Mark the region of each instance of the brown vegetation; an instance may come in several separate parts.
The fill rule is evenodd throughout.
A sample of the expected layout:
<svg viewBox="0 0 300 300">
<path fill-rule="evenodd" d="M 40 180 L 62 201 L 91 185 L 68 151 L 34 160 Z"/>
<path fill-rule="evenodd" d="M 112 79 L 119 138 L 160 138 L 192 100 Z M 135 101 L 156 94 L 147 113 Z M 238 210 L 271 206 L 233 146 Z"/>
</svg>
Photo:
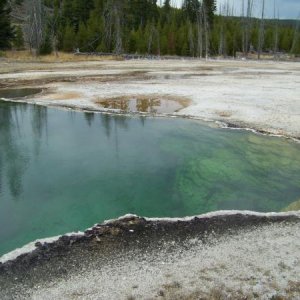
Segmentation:
<svg viewBox="0 0 300 300">
<path fill-rule="evenodd" d="M 102 56 L 80 55 L 76 55 L 72 53 L 58 52 L 58 55 L 54 54 L 54 53 L 47 55 L 41 56 L 37 56 L 30 52 L 31 51 L 24 50 L 26 51 L 5 51 L 3 54 L 4 57 L 10 61 L 14 61 L 35 62 L 43 62 L 47 63 L 56 62 L 68 62 L 91 61 L 97 61 L 114 60 L 118 60 L 122 59 L 120 57 L 112 56 Z"/>
</svg>

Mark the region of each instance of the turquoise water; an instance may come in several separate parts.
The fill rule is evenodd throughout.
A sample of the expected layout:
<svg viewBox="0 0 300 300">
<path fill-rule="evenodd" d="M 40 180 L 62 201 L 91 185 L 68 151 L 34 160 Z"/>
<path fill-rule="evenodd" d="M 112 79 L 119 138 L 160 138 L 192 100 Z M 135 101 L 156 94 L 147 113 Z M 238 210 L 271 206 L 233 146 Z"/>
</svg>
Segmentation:
<svg viewBox="0 0 300 300">
<path fill-rule="evenodd" d="M 211 128 L 196 121 L 176 119 L 145 118 L 79 113 L 30 105 L 0 102 L 0 255 L 36 239 L 84 229 L 98 222 L 129 213 L 152 217 L 193 215 L 220 209 L 243 209 L 261 211 L 279 211 L 300 197 L 300 145 L 283 139 L 256 135 L 251 132 Z"/>
</svg>

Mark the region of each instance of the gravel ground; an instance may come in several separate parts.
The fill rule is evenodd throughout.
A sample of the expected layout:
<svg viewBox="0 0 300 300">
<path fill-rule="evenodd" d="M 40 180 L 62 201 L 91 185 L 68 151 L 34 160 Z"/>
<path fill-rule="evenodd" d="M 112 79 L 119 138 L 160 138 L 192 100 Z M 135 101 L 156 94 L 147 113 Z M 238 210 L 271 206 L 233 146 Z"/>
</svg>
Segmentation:
<svg viewBox="0 0 300 300">
<path fill-rule="evenodd" d="M 119 220 L 96 226 L 92 229 L 86 231 L 84 235 L 64 237 L 53 243 L 37 244 L 37 249 L 29 254 L 25 254 L 17 259 L 0 265 L 0 299 L 7 299 L 219 299 L 300 299 L 300 223 L 299 214 L 276 214 L 270 215 L 241 213 L 237 212 L 226 215 L 222 213 L 183 220 L 150 220 L 129 216 Z"/>
</svg>

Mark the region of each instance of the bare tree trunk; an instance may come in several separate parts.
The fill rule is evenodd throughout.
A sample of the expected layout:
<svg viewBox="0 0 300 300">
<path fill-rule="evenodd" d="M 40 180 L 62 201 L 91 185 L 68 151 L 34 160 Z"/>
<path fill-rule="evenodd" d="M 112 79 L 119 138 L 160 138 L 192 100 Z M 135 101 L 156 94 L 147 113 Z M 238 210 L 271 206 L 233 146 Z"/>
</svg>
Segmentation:
<svg viewBox="0 0 300 300">
<path fill-rule="evenodd" d="M 121 0 L 112 0 L 107 2 L 104 11 L 105 36 L 106 46 L 107 50 L 112 51 L 117 54 L 121 54 L 123 50 L 122 31 L 122 20 L 123 22 L 122 13 L 122 9 L 123 5 Z"/>
<path fill-rule="evenodd" d="M 221 4 L 220 6 L 220 10 L 221 26 L 220 30 L 219 45 L 219 50 L 218 52 L 219 56 L 224 56 L 225 45 L 224 28 L 224 18 L 223 14 L 224 14 L 223 8 L 225 7 L 221 7 Z"/>
<path fill-rule="evenodd" d="M 247 11 L 245 25 L 245 47 L 244 45 L 245 51 L 245 56 L 248 56 L 250 43 L 250 37 L 251 23 L 253 7 L 253 0 L 248 0 L 247 3 Z"/>
<path fill-rule="evenodd" d="M 204 2 L 202 3 L 203 17 L 204 30 L 205 42 L 205 56 L 207 60 L 209 56 L 209 46 L 210 48 L 209 41 L 209 25 L 207 11 L 207 7 L 206 9 L 205 4 Z"/>
<path fill-rule="evenodd" d="M 121 21 L 120 16 L 120 7 L 116 5 L 115 5 L 114 9 L 115 19 L 115 53 L 119 55 L 120 54 L 122 53 L 122 47 L 123 49 L 122 40 Z"/>
<path fill-rule="evenodd" d="M 105 42 L 107 50 L 110 51 L 112 50 L 112 35 L 113 19 L 112 4 L 111 2 L 107 2 L 104 11 L 104 24 L 105 32 L 104 34 L 105 38 Z"/>
<path fill-rule="evenodd" d="M 160 48 L 160 35 L 158 30 L 156 30 L 158 29 L 154 27 L 154 36 L 156 40 L 157 52 L 156 54 L 159 56 L 160 56 L 160 51 L 161 53 Z"/>
<path fill-rule="evenodd" d="M 193 24 L 189 23 L 189 33 L 188 31 L 189 39 L 189 46 L 190 54 L 193 58 L 194 56 L 195 49 L 194 44 L 194 38 L 193 34 L 192 25 Z"/>
<path fill-rule="evenodd" d="M 58 21 L 60 16 L 59 15 L 54 13 L 53 17 L 49 19 L 49 22 L 48 22 L 51 32 L 50 32 L 51 34 L 52 48 L 54 52 L 56 57 L 60 56 L 58 54 L 57 44 L 58 45 L 57 31 L 57 27 Z"/>
<path fill-rule="evenodd" d="M 279 40 L 279 30 L 278 26 L 279 20 L 279 12 L 276 17 L 276 0 L 274 0 L 274 23 L 275 21 L 274 28 L 275 26 L 274 33 L 274 42 L 273 53 L 274 59 L 277 59 L 278 46 Z"/>
<path fill-rule="evenodd" d="M 151 23 L 150 30 L 148 38 L 148 47 L 147 51 L 148 55 L 151 54 L 152 44 L 153 44 L 154 32 L 154 25 L 152 24 Z"/>
<path fill-rule="evenodd" d="M 246 32 L 245 28 L 246 30 L 245 15 L 245 0 L 242 0 L 242 15 L 241 13 L 242 22 L 241 27 L 242 25 L 242 50 L 245 57 L 246 54 Z"/>
<path fill-rule="evenodd" d="M 25 4 L 26 12 L 28 17 L 27 22 L 25 26 L 25 30 L 26 38 L 29 44 L 29 46 L 31 50 L 35 49 L 37 55 L 43 39 L 44 20 L 43 16 L 43 12 L 41 0 L 26 0 Z"/>
<path fill-rule="evenodd" d="M 233 36 L 232 51 L 232 57 L 234 58 L 236 57 L 237 45 L 236 40 L 237 42 L 237 34 L 235 30 L 234 29 Z M 234 4 L 232 4 L 230 17 L 234 16 Z"/>
<path fill-rule="evenodd" d="M 202 58 L 203 50 L 203 32 L 202 27 L 203 29 L 202 22 L 202 11 L 200 8 L 199 11 L 197 13 L 197 56 L 200 58 Z"/>
<path fill-rule="evenodd" d="M 265 0 L 262 0 L 262 13 L 260 25 L 259 34 L 258 51 L 258 61 L 261 57 L 262 49 L 263 49 L 264 39 L 264 21 L 265 5 Z"/>
<path fill-rule="evenodd" d="M 224 26 L 222 23 L 220 31 L 219 48 L 219 51 L 218 51 L 219 56 L 225 56 L 225 45 L 224 30 Z"/>
<path fill-rule="evenodd" d="M 296 22 L 294 33 L 293 41 L 292 46 L 290 52 L 293 53 L 295 52 L 296 46 L 298 42 L 299 38 L 300 40 L 299 34 L 300 20 L 300 16 Z"/>
</svg>

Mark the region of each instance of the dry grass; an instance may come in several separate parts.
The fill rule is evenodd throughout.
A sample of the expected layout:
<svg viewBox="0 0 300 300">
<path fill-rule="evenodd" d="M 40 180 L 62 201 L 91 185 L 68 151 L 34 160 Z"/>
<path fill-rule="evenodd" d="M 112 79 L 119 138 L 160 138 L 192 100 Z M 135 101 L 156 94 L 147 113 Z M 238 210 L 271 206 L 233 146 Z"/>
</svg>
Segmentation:
<svg viewBox="0 0 300 300">
<path fill-rule="evenodd" d="M 109 56 L 101 56 L 79 55 L 75 55 L 71 53 L 69 53 L 59 52 L 57 56 L 54 53 L 49 55 L 41 56 L 36 56 L 26 50 L 27 51 L 6 51 L 4 52 L 4 56 L 7 60 L 12 61 L 36 62 L 43 62 L 47 63 L 56 62 L 70 62 L 91 61 L 95 61 L 118 60 L 122 60 L 122 58 L 121 57 Z"/>
</svg>

